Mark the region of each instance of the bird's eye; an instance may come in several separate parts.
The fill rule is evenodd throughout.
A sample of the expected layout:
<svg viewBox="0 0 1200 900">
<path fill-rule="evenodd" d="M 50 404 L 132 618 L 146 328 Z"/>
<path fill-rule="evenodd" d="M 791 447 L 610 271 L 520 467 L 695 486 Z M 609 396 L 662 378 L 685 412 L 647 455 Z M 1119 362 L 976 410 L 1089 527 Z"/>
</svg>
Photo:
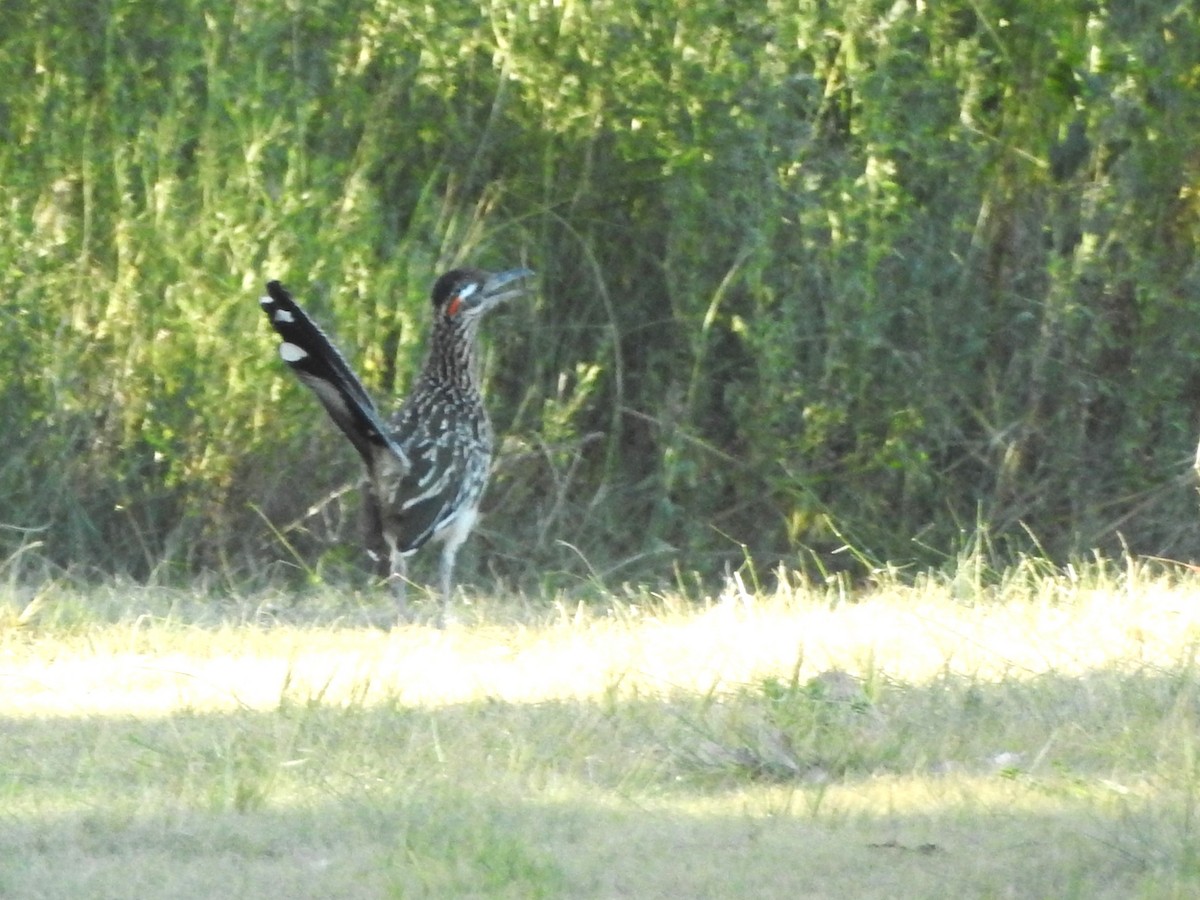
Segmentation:
<svg viewBox="0 0 1200 900">
<path fill-rule="evenodd" d="M 452 298 L 446 310 L 448 316 L 453 317 L 458 314 L 461 308 L 462 302 L 471 296 L 478 290 L 479 286 L 478 282 L 471 282 L 462 287 Z"/>
</svg>

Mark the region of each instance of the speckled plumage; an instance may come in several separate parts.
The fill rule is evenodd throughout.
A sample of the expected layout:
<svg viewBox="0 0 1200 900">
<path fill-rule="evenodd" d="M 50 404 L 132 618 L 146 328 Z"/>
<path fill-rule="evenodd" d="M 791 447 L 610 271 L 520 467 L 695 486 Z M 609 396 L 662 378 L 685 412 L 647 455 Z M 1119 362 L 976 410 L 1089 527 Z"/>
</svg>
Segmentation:
<svg viewBox="0 0 1200 900">
<path fill-rule="evenodd" d="M 478 323 L 490 308 L 525 291 L 523 281 L 532 274 L 523 268 L 493 275 L 476 269 L 456 269 L 438 278 L 431 295 L 434 318 L 426 360 L 407 398 L 390 421 L 384 422 L 362 384 L 334 346 L 277 281 L 270 282 L 260 304 L 282 340 L 280 354 L 301 381 L 310 388 L 362 456 L 367 472 L 366 511 L 368 549 L 393 585 L 402 616 L 405 612 L 406 558 L 431 541 L 442 542 L 440 623 L 452 595 L 455 554 L 472 529 L 488 477 L 494 445 L 493 430 L 481 397 L 476 346 Z"/>
</svg>

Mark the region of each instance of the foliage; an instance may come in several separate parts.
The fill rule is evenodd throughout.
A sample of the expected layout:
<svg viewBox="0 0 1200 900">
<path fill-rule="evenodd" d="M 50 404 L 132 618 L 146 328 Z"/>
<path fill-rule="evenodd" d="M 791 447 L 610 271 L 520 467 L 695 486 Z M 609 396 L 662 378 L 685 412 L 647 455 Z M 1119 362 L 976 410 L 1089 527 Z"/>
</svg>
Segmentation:
<svg viewBox="0 0 1200 900">
<path fill-rule="evenodd" d="M 676 568 L 711 573 L 744 556 L 834 565 L 848 542 L 859 560 L 948 559 L 978 521 L 1019 550 L 1033 534 L 1054 557 L 1123 541 L 1140 553 L 1196 555 L 1195 497 L 1184 481 L 1200 420 L 1200 162 L 1193 141 L 1200 128 L 1200 25 L 1192 4 L 891 3 L 516 3 L 416 5 L 389 0 L 301 4 L 12 2 L 0 9 L 0 78 L 23 88 L 0 99 L 0 193 L 6 224 L 0 264 L 0 400 L 8 436 L 0 468 L 7 526 L 46 529 L 44 547 L 52 561 L 142 573 L 164 566 L 240 568 L 291 555 L 338 567 L 333 547 L 353 543 L 355 461 L 275 360 L 254 300 L 268 276 L 286 280 L 331 327 L 374 391 L 396 392 L 419 358 L 427 288 L 437 270 L 463 258 L 494 267 L 527 263 L 541 273 L 541 296 L 492 320 L 488 372 L 497 425 L 509 435 L 476 554 L 503 580 L 642 577 Z"/>
</svg>

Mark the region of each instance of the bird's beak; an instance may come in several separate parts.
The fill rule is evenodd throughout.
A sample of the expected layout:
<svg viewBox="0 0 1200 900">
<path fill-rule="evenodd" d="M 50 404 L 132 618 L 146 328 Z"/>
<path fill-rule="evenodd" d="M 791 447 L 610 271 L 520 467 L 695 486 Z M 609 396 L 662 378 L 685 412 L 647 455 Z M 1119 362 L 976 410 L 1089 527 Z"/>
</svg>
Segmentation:
<svg viewBox="0 0 1200 900">
<path fill-rule="evenodd" d="M 517 268 L 490 275 L 483 284 L 480 293 L 480 305 L 489 308 L 502 302 L 527 293 L 531 286 L 527 282 L 535 273 L 527 268 Z"/>
</svg>

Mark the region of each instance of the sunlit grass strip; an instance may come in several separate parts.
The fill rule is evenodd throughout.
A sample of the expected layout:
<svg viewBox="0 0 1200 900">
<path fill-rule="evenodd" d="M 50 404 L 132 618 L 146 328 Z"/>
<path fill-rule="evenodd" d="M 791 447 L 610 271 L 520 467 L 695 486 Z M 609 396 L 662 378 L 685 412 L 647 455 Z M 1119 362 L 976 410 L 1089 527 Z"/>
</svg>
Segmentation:
<svg viewBox="0 0 1200 900">
<path fill-rule="evenodd" d="M 512 619 L 514 612 L 499 602 L 482 602 L 472 613 L 476 620 L 442 632 L 419 626 L 386 632 L 371 628 L 239 625 L 195 627 L 138 608 L 154 595 L 127 594 L 128 613 L 109 623 L 95 622 L 61 635 L 40 632 L 36 623 L 8 628 L 0 658 L 0 677 L 6 683 L 0 706 L 5 715 L 162 714 L 183 708 L 199 711 L 273 708 L 285 697 L 317 698 L 326 703 L 396 702 L 411 706 L 436 706 L 486 699 L 518 703 L 628 695 L 720 694 L 768 678 L 808 679 L 833 669 L 857 677 L 918 685 L 951 673 L 979 682 L 1177 665 L 1191 658 L 1200 635 L 1200 580 L 1135 575 L 1114 581 L 1063 574 L 1046 578 L 1028 596 L 956 599 L 956 584 L 927 579 L 913 587 L 894 581 L 864 591 L 856 601 L 839 602 L 824 588 L 788 585 L 761 599 L 731 594 L 699 609 L 661 596 L 602 609 L 561 607 Z"/>
</svg>

